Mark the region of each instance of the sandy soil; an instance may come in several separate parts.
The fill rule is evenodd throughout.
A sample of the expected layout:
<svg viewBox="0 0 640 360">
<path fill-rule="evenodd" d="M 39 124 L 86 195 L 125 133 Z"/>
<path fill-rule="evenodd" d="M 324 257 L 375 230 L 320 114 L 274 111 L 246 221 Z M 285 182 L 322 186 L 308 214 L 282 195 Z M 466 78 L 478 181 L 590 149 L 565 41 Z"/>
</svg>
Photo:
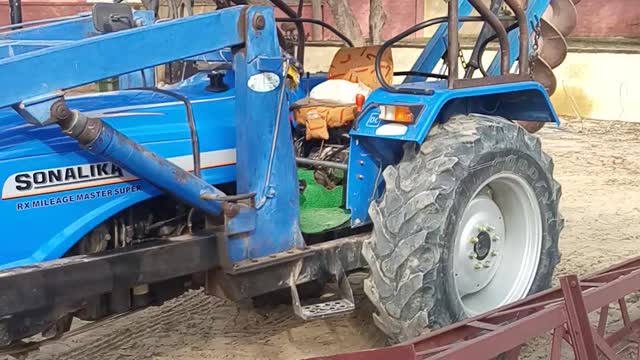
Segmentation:
<svg viewBox="0 0 640 360">
<path fill-rule="evenodd" d="M 371 306 L 358 290 L 359 311 L 346 317 L 324 321 L 304 322 L 295 317 L 288 306 L 257 309 L 242 307 L 214 298 L 206 297 L 198 292 L 192 292 L 161 307 L 151 308 L 77 336 L 42 348 L 41 352 L 31 354 L 28 359 L 208 359 L 293 359 L 362 349 L 384 345 L 384 337 L 375 327 L 370 319 Z M 548 127 L 541 132 L 545 148 L 555 159 L 556 176 L 563 186 L 562 211 L 566 219 L 566 226 L 561 238 L 562 259 L 555 276 L 572 273 L 585 274 L 638 254 L 640 247 L 637 242 L 640 232 L 640 124 L 587 121 L 583 123 L 571 122 L 564 124 L 562 128 Z M 544 339 L 525 349 L 524 354 L 528 359 L 545 358 Z"/>
</svg>

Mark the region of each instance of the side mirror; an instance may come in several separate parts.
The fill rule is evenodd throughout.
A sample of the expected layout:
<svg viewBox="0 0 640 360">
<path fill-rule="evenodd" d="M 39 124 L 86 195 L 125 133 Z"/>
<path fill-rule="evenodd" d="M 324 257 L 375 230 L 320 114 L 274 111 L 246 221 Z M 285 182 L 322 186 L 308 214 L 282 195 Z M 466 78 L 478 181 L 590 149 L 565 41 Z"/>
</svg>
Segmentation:
<svg viewBox="0 0 640 360">
<path fill-rule="evenodd" d="M 92 15 L 94 26 L 96 30 L 102 33 L 109 33 L 133 28 L 135 24 L 131 7 L 127 4 L 115 3 L 98 3 L 93 6 Z"/>
</svg>

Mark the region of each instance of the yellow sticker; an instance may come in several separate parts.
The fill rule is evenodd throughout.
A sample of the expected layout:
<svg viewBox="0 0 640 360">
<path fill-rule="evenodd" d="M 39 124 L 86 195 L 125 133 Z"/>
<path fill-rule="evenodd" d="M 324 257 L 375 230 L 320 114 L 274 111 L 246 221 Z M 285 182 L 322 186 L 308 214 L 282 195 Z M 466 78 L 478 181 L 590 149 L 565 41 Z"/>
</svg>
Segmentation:
<svg viewBox="0 0 640 360">
<path fill-rule="evenodd" d="M 294 66 L 290 65 L 289 65 L 287 69 L 287 76 L 291 79 L 290 86 L 293 90 L 294 89 L 298 88 L 300 81 L 300 75 L 298 71 Z"/>
</svg>

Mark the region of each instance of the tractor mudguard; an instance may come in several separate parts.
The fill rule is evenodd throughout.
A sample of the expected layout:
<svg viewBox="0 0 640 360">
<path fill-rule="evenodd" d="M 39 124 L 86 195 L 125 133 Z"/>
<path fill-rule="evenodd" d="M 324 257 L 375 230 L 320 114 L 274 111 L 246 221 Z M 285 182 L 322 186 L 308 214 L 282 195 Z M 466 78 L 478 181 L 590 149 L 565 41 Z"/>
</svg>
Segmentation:
<svg viewBox="0 0 640 360">
<path fill-rule="evenodd" d="M 24 120 L 11 110 L 0 112 L 0 186 L 2 193 L 0 204 L 6 239 L 20 239 L 4 246 L 0 258 L 0 270 L 60 258 L 83 236 L 109 218 L 141 202 L 163 194 L 160 190 L 111 163 L 96 157 L 79 147 L 76 141 L 61 132 L 57 125 L 38 127 L 24 124 Z M 188 170 L 193 170 L 193 158 L 191 152 L 191 140 L 183 103 L 167 96 L 145 91 L 123 91 L 75 97 L 67 100 L 69 105 L 90 115 L 102 118 L 113 127 L 165 158 Z M 217 184 L 235 181 L 235 127 L 233 119 L 235 96 L 233 88 L 213 98 L 204 90 L 207 80 L 203 78 L 190 80 L 177 91 L 191 98 L 196 126 L 201 133 L 212 135 L 200 138 L 202 176 L 208 183 Z"/>
<path fill-rule="evenodd" d="M 351 135 L 356 136 L 381 138 L 405 141 L 411 141 L 421 144 L 424 140 L 435 122 L 444 122 L 451 117 L 458 114 L 479 113 L 494 116 L 498 116 L 513 120 L 521 120 L 551 122 L 559 123 L 557 115 L 543 86 L 537 82 L 530 81 L 452 90 L 446 89 L 446 82 L 429 82 L 405 84 L 397 88 L 420 88 L 433 91 L 432 95 L 415 95 L 399 93 L 392 93 L 380 90 L 376 91 L 368 98 L 364 108 L 365 110 L 357 120 Z M 379 112 L 378 105 L 403 105 L 401 104 L 422 105 L 422 109 L 412 124 L 406 125 L 406 129 L 401 129 L 394 125 L 394 130 L 390 131 L 390 123 L 379 119 Z"/>
<path fill-rule="evenodd" d="M 367 100 L 362 112 L 355 122 L 351 133 L 351 142 L 348 179 L 347 206 L 352 215 L 352 226 L 359 226 L 369 223 L 368 209 L 370 202 L 378 198 L 381 194 L 383 187 L 382 171 L 389 165 L 397 163 L 402 156 L 404 143 L 409 142 L 422 144 L 433 126 L 437 122 L 445 122 L 454 115 L 475 113 L 503 117 L 510 120 L 522 120 L 559 123 L 558 117 L 543 86 L 539 82 L 529 81 L 523 82 L 450 90 L 446 88 L 446 82 L 425 82 L 402 84 L 398 89 L 409 88 L 431 91 L 431 95 L 416 95 L 400 93 L 392 93 L 381 90 L 374 91 Z M 408 105 L 421 107 L 411 124 L 400 124 L 379 120 L 379 105 Z"/>
</svg>

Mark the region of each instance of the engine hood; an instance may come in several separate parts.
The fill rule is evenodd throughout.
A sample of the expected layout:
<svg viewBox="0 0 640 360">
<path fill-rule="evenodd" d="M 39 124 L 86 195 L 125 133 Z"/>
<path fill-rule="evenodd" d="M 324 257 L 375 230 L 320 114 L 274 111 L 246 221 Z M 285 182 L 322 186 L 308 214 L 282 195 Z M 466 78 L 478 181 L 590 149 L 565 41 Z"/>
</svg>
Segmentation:
<svg viewBox="0 0 640 360">
<path fill-rule="evenodd" d="M 140 143 L 148 143 L 190 138 L 184 103 L 170 96 L 146 90 L 127 90 L 113 92 L 89 94 L 67 98 L 66 101 L 69 107 L 83 112 L 91 116 L 101 118 L 115 128 Z M 23 118 L 11 109 L 2 109 L 0 113 L 0 161 L 20 158 L 40 156 L 53 153 L 63 153 L 81 150 L 75 140 L 63 134 L 57 124 L 41 127 L 26 123 Z M 205 91 L 207 81 L 204 74 L 199 74 L 177 85 L 166 88 L 185 96 L 192 102 L 196 116 L 198 104 L 221 101 L 232 102 L 235 94 L 233 89 L 218 93 Z"/>
</svg>

